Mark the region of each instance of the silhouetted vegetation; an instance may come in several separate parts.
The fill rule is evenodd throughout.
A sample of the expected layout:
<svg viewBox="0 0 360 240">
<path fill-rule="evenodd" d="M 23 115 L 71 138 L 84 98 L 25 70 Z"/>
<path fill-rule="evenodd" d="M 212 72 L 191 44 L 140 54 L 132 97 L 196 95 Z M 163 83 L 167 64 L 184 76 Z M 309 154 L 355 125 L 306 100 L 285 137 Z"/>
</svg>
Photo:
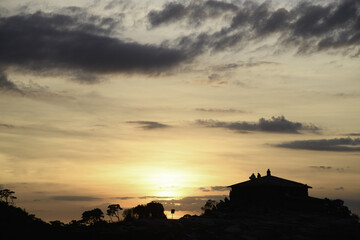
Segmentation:
<svg viewBox="0 0 360 240">
<path fill-rule="evenodd" d="M 109 205 L 107 210 L 107 214 L 110 218 L 111 222 L 112 220 L 113 222 L 112 217 L 116 217 L 119 222 L 120 220 L 120 212 L 122 209 L 119 204 L 112 204 L 110 205 Z"/>
<path fill-rule="evenodd" d="M 133 208 L 124 210 L 123 214 L 125 222 L 126 221 L 128 221 L 140 219 L 166 219 L 166 215 L 164 213 L 164 208 L 162 204 L 157 202 L 152 201 L 154 202 L 151 202 L 146 205 L 139 205 Z"/>
<path fill-rule="evenodd" d="M 291 202 L 297 207 L 290 207 L 290 204 L 280 207 L 268 208 L 264 212 L 264 206 L 257 205 L 245 206 L 233 205 L 227 197 L 219 202 L 209 199 L 202 208 L 204 214 L 200 216 L 186 214 L 180 220 L 167 220 L 163 205 L 158 202 L 151 202 L 145 205 L 139 205 L 133 208 L 125 209 L 123 213 L 124 219 L 120 220 L 120 213 L 122 209 L 119 204 L 112 204 L 107 207 L 107 214 L 118 221 L 104 222 L 104 213 L 98 208 L 82 212 L 81 220 L 73 220 L 67 224 L 57 220 L 47 223 L 22 209 L 14 206 L 3 197 L 0 203 L 0 227 L 2 236 L 6 236 L 5 240 L 30 239 L 42 240 L 49 239 L 74 239 L 79 240 L 106 239 L 161 239 L 185 239 L 189 240 L 196 239 L 261 239 L 265 240 L 269 239 L 359 239 L 360 233 L 360 226 L 358 217 L 350 212 L 342 200 L 336 200 L 309 198 Z M 5 193 L 10 194 L 7 199 L 15 193 L 9 190 Z"/>
<path fill-rule="evenodd" d="M 207 201 L 203 207 L 201 207 L 201 211 L 202 210 L 204 214 L 207 214 L 216 209 L 217 202 L 214 200 L 209 199 L 208 201 L 207 199 Z"/>
<path fill-rule="evenodd" d="M 82 215 L 82 223 L 86 224 L 87 225 L 93 225 L 100 222 L 103 222 L 104 214 L 101 209 L 97 208 L 95 208 L 95 209 L 83 212 Z"/>
<path fill-rule="evenodd" d="M 14 204 L 14 201 L 18 198 L 13 195 L 15 192 L 11 190 L 7 189 L 4 189 L 0 190 L 0 201 L 2 201 L 8 204 Z"/>
</svg>

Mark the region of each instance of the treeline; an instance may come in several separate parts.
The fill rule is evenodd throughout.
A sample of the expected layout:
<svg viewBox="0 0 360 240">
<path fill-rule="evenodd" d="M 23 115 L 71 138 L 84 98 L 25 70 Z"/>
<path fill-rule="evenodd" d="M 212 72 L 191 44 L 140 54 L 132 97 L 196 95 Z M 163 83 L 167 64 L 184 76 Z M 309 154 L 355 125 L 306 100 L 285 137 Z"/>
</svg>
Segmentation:
<svg viewBox="0 0 360 240">
<path fill-rule="evenodd" d="M 164 212 L 163 204 L 153 201 L 145 205 L 138 205 L 133 208 L 125 209 L 122 214 L 123 218 L 121 220 L 126 222 L 135 220 L 144 219 L 167 219 L 167 218 Z M 104 220 L 104 214 L 100 208 L 96 208 L 91 210 L 82 212 L 81 220 L 72 220 L 68 225 L 71 226 L 90 226 L 109 223 Z M 110 218 L 110 222 L 121 222 L 120 213 L 122 209 L 119 204 L 110 204 L 107 209 L 107 214 Z M 50 221 L 50 224 L 58 227 L 66 225 L 58 220 L 54 221 Z"/>
<path fill-rule="evenodd" d="M 130 221 L 142 219 L 165 219 L 167 218 L 164 212 L 164 208 L 162 204 L 158 202 L 153 201 L 145 205 L 140 204 L 133 208 L 125 209 L 121 215 L 121 210 L 123 210 L 119 204 L 112 204 L 107 207 L 106 215 L 110 217 L 110 222 Z M 8 215 L 7 220 L 11 217 L 24 216 L 31 220 L 37 221 L 41 219 L 35 218 L 35 215 L 29 214 L 24 210 L 20 208 L 15 208 L 15 200 L 18 199 L 14 196 L 15 192 L 9 189 L 0 189 L 0 202 L 2 209 L 2 216 Z M 57 227 L 60 227 L 68 225 L 70 226 L 91 226 L 97 224 L 104 224 L 109 222 L 104 220 L 105 216 L 104 212 L 98 208 L 97 208 L 83 212 L 80 220 L 73 220 L 68 224 L 66 224 L 58 220 L 50 221 L 50 225 Z M 7 211 L 11 211 L 11 214 L 3 214 Z"/>
</svg>

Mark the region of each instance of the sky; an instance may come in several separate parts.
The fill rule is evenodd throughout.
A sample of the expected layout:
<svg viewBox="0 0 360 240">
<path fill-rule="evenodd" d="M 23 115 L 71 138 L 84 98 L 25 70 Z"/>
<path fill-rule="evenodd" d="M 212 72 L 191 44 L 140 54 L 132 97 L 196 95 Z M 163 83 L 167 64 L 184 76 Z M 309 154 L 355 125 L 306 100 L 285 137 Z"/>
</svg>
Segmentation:
<svg viewBox="0 0 360 240">
<path fill-rule="evenodd" d="M 0 187 L 15 191 L 17 198 L 16 205 L 47 221 L 80 219 L 83 211 L 99 207 L 105 212 L 108 205 L 119 203 L 124 209 L 154 201 L 162 202 L 170 218 L 169 209 L 176 208 L 175 219 L 187 213 L 198 214 L 207 199 L 219 200 L 229 195 L 227 186 L 247 180 L 252 173 L 265 175 L 268 168 L 276 176 L 307 184 L 312 187 L 308 194 L 320 198 L 343 199 L 353 212 L 360 214 L 360 61 L 360 2 L 356 0 L 280 1 L 235 0 L 231 1 L 166 1 L 104 0 L 90 1 L 80 0 L 46 1 L 0 0 Z"/>
</svg>

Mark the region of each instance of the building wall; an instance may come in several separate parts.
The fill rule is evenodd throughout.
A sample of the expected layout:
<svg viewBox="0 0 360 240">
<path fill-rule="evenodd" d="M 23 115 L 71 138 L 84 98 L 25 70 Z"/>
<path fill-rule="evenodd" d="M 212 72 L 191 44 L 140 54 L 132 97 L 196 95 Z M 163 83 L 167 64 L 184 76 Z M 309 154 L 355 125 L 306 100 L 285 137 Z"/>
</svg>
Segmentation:
<svg viewBox="0 0 360 240">
<path fill-rule="evenodd" d="M 235 204 L 246 204 L 267 203 L 272 204 L 276 203 L 281 204 L 287 201 L 291 198 L 308 197 L 308 189 L 305 187 L 301 188 L 287 187 L 240 187 L 238 188 L 233 188 L 230 193 L 230 201 Z"/>
</svg>

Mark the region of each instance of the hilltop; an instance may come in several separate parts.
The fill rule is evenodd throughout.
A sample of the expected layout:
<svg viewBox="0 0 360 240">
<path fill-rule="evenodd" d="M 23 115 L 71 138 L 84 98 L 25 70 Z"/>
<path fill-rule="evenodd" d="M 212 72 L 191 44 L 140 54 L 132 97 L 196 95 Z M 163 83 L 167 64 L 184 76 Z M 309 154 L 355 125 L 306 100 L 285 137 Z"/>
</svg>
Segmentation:
<svg viewBox="0 0 360 240">
<path fill-rule="evenodd" d="M 351 214 L 346 207 L 342 205 L 341 200 L 325 200 L 321 208 L 316 210 L 302 211 L 298 209 L 269 209 L 253 208 L 233 209 L 229 202 L 224 201 L 208 209 L 203 216 L 185 216 L 178 220 L 172 220 L 161 218 L 154 219 L 150 218 L 140 219 L 110 223 L 103 221 L 89 225 L 66 224 L 62 225 L 48 224 L 28 213 L 24 210 L 4 203 L 0 203 L 0 224 L 3 234 L 9 239 L 126 239 L 179 239 L 183 240 L 210 239 L 248 239 L 271 240 L 292 239 L 296 240 L 311 239 L 360 239 L 360 225 L 357 217 Z"/>
</svg>

